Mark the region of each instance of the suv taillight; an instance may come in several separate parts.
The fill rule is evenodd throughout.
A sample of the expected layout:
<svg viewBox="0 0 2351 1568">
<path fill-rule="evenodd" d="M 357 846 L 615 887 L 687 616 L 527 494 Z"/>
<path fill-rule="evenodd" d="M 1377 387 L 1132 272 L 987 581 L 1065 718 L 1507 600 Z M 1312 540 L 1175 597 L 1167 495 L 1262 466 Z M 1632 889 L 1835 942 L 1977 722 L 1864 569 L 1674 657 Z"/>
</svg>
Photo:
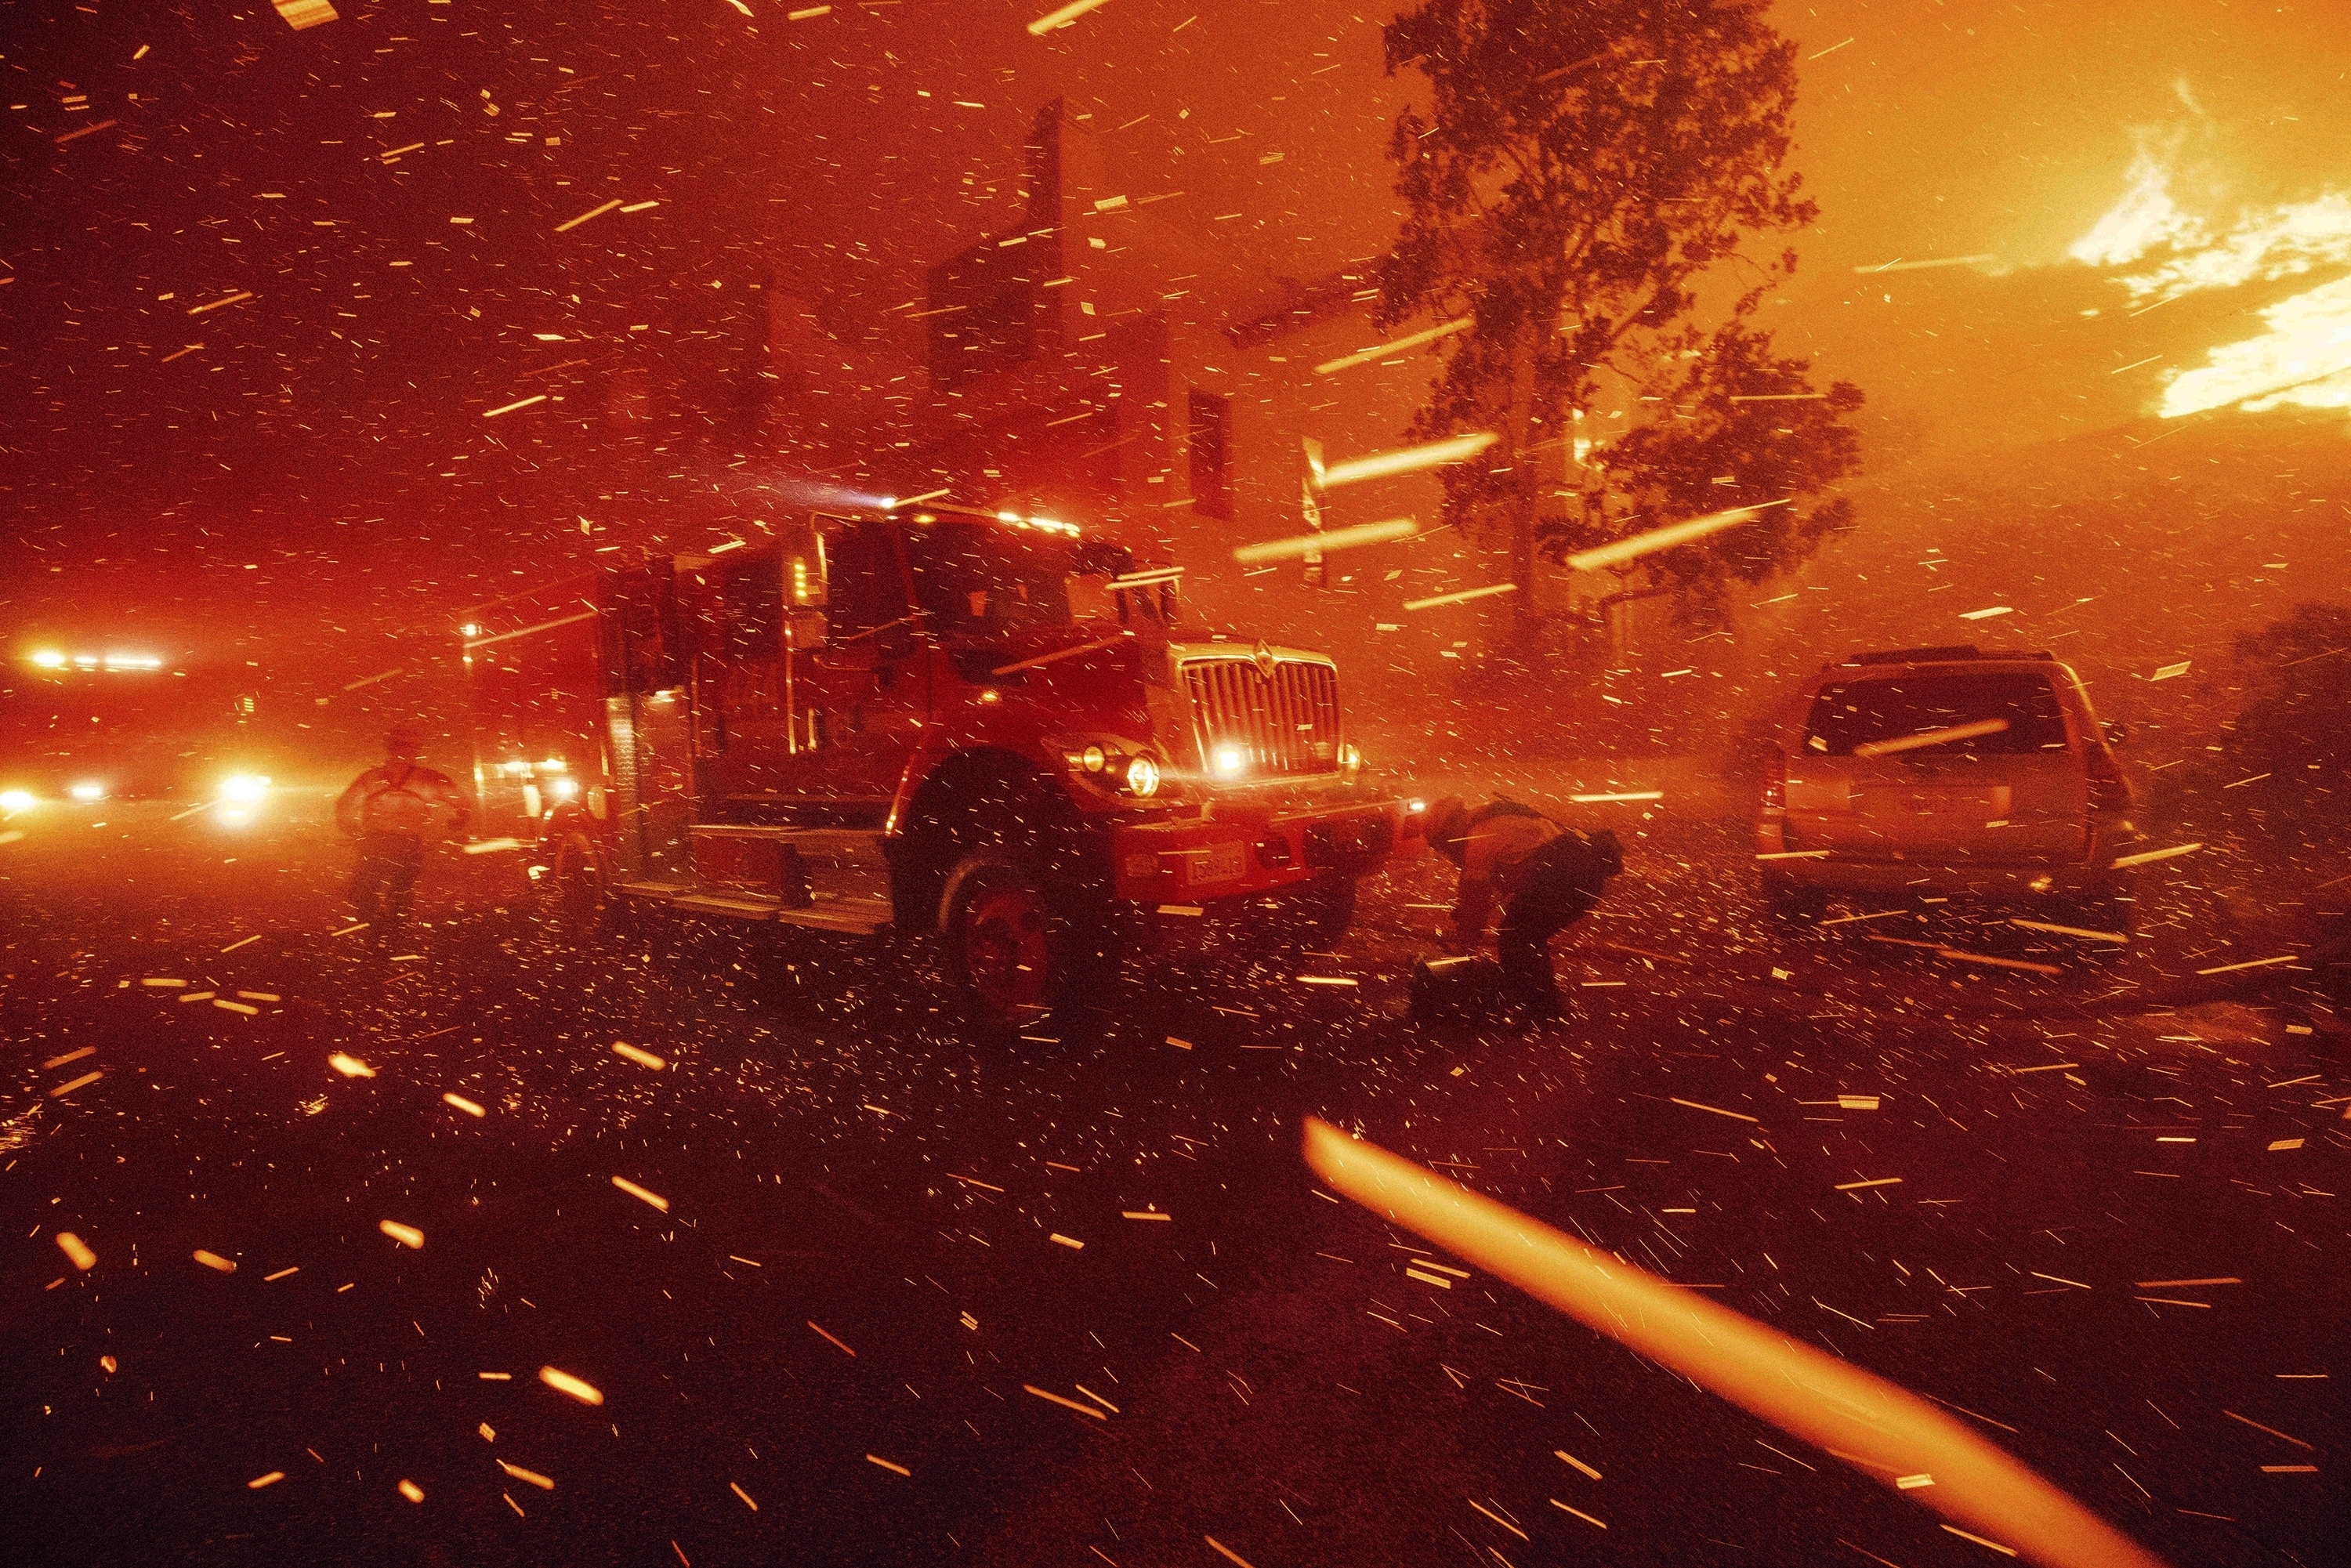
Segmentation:
<svg viewBox="0 0 2351 1568">
<path fill-rule="evenodd" d="M 2128 785 L 2112 751 L 2104 746 L 2093 746 L 2088 751 L 2086 770 L 2089 810 L 2094 814 L 2121 813 L 2127 810 L 2131 803 Z"/>
<path fill-rule="evenodd" d="M 1761 806 L 1766 811 L 1784 810 L 1785 782 L 1787 763 L 1785 754 L 1775 749 L 1765 765 L 1762 781 Z"/>
</svg>

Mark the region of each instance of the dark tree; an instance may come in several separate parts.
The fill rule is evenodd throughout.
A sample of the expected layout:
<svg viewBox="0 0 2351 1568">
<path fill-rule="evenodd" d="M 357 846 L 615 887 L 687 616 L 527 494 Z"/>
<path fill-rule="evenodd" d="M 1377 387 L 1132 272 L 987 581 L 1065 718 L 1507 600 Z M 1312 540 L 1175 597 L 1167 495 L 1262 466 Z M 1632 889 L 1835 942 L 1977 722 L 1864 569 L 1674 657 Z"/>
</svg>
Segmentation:
<svg viewBox="0 0 2351 1568">
<path fill-rule="evenodd" d="M 2333 603 L 2304 603 L 2290 615 L 2255 632 L 2239 634 L 2233 645 L 2245 692 L 2222 768 L 2239 773 L 2258 771 L 2278 775 L 2303 786 L 2335 785 L 2351 767 L 2351 734 L 2341 718 L 2351 707 L 2351 608 Z M 2341 815 L 2339 804 L 2328 815 Z"/>
<path fill-rule="evenodd" d="M 1407 108 L 1391 139 L 1408 214 L 1380 270 L 1382 328 L 1426 318 L 1473 324 L 1431 347 L 1444 361 L 1413 436 L 1494 432 L 1498 444 L 1443 475 L 1447 522 L 1508 542 L 1521 637 L 1533 632 L 1532 576 L 1537 547 L 1555 560 L 1609 540 L 1728 508 L 1796 498 L 1698 542 L 1644 558 L 1638 567 L 1692 610 L 1715 604 L 1731 581 L 1756 582 L 1801 560 L 1849 516 L 1850 503 L 1802 504 L 1855 467 L 1858 441 L 1843 421 L 1863 400 L 1849 382 L 1814 392 L 1808 361 L 1778 355 L 1754 315 L 1797 263 L 1792 249 L 1759 262 L 1741 249 L 1754 236 L 1802 227 L 1816 214 L 1787 162 L 1795 80 L 1793 47 L 1768 23 L 1763 0 L 1431 0 L 1385 27 L 1388 70 L 1417 68 L 1435 91 L 1426 114 Z"/>
</svg>

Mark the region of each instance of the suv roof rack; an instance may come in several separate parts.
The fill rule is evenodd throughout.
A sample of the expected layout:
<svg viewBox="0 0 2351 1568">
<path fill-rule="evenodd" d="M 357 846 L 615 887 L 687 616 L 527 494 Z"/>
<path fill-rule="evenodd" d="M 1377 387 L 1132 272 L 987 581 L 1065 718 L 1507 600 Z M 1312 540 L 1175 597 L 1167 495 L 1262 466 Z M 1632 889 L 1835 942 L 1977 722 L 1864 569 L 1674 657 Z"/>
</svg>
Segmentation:
<svg viewBox="0 0 2351 1568">
<path fill-rule="evenodd" d="M 1928 646 L 1857 653 L 1842 662 L 1844 666 L 1897 664 L 1984 660 L 2022 659 L 2049 660 L 2054 656 L 2047 651 L 1982 650 L 1971 644 Z"/>
</svg>

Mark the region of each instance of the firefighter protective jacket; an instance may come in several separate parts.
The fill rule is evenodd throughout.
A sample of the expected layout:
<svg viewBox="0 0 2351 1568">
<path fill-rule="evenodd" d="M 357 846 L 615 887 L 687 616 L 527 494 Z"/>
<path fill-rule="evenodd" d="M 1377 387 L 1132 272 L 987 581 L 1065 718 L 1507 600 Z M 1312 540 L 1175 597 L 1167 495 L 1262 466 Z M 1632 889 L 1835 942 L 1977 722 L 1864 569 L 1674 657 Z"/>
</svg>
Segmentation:
<svg viewBox="0 0 2351 1568">
<path fill-rule="evenodd" d="M 349 836 L 361 838 L 392 834 L 425 841 L 441 832 L 455 832 L 465 821 L 469 811 L 465 798 L 447 776 L 416 763 L 395 760 L 362 772 L 344 792 L 336 804 L 337 825 Z"/>
</svg>

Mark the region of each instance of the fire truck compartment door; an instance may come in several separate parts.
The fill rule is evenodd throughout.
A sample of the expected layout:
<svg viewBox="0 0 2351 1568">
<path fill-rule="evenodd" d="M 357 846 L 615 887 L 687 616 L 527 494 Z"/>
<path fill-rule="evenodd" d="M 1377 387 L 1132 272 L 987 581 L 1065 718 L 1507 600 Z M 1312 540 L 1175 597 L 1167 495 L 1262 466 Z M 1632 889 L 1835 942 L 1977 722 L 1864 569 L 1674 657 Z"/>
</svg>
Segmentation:
<svg viewBox="0 0 2351 1568">
<path fill-rule="evenodd" d="M 870 802 L 878 813 L 893 795 L 927 715 L 929 681 L 911 619 L 904 570 L 893 530 L 883 522 L 822 520 L 825 638 L 820 648 L 791 651 L 794 734 L 789 754 L 778 759 L 789 796 L 831 803 Z"/>
</svg>

